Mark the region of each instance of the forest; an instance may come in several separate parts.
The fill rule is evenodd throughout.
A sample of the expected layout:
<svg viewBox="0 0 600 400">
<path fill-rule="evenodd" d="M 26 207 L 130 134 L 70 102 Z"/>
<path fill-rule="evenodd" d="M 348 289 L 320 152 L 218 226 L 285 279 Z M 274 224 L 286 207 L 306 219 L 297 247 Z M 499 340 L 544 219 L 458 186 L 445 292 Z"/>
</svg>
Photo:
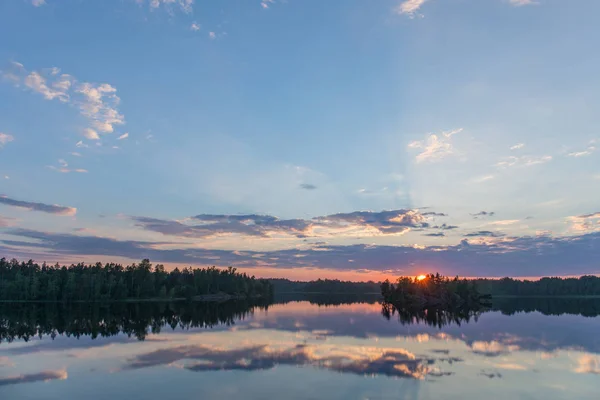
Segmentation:
<svg viewBox="0 0 600 400">
<path fill-rule="evenodd" d="M 480 292 L 490 294 L 494 296 L 581 296 L 600 295 L 600 278 L 595 276 L 583 276 L 579 278 L 544 277 L 538 280 L 519 280 L 510 278 L 496 279 L 476 279 L 473 281 Z"/>
<path fill-rule="evenodd" d="M 180 299 L 193 300 L 212 295 L 227 298 L 271 298 L 274 289 L 269 281 L 237 272 L 235 268 L 219 269 L 215 267 L 205 268 L 176 268 L 168 273 L 161 263 L 153 266 L 148 259 L 126 266 L 112 263 L 88 265 L 81 263 L 67 266 L 40 264 L 30 261 L 20 263 L 15 259 L 8 261 L 4 257 L 0 261 L 0 300 L 21 301 L 60 301 L 64 302 L 83 301 L 102 301 L 156 299 Z"/>
<path fill-rule="evenodd" d="M 446 310 L 465 309 L 479 309 L 484 307 L 492 296 L 481 294 L 474 282 L 464 279 L 443 277 L 439 273 L 420 276 L 415 278 L 405 277 L 399 277 L 395 283 L 391 283 L 387 280 L 381 284 L 381 293 L 385 302 L 393 305 L 398 309 L 408 308 L 413 309 L 438 308 Z"/>
<path fill-rule="evenodd" d="M 294 293 L 306 293 L 337 294 L 378 294 L 380 291 L 380 283 L 371 281 L 367 282 L 361 282 L 343 281 L 335 279 L 320 279 L 306 282 L 298 281 L 293 281 L 286 279 L 270 279 L 269 281 L 273 284 L 274 290 L 277 294 Z"/>
</svg>

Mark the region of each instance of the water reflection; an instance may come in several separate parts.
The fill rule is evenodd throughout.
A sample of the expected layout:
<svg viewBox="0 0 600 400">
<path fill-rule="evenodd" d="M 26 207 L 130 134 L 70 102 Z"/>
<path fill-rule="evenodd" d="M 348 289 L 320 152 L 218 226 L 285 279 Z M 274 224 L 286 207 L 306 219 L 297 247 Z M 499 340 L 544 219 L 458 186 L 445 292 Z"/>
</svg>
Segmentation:
<svg viewBox="0 0 600 400">
<path fill-rule="evenodd" d="M 86 304 L 54 305 L 11 304 L 0 306 L 0 397 L 53 399 L 85 397 L 89 400 L 108 398 L 131 398 L 198 397 L 210 399 L 235 398 L 257 399 L 286 397 L 293 399 L 397 399 L 480 399 L 482 393 L 494 393 L 498 398 L 595 399 L 600 378 L 600 318 L 594 318 L 600 301 L 587 299 L 504 299 L 485 311 L 452 314 L 429 310 L 417 314 L 388 309 L 390 315 L 381 315 L 386 308 L 374 298 L 351 299 L 332 296 L 312 296 L 292 299 L 278 299 L 274 304 L 222 303 L 127 304 L 95 305 Z"/>
</svg>

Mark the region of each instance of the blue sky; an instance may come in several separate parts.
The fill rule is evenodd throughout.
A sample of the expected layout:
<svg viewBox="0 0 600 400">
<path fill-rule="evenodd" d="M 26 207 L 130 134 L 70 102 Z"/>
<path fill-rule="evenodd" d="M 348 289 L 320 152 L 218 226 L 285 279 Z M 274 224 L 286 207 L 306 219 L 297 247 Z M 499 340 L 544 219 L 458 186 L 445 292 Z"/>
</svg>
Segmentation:
<svg viewBox="0 0 600 400">
<path fill-rule="evenodd" d="M 595 19 L 600 7 L 596 0 L 538 0 L 280 1 L 117 0 L 97 1 L 53 0 L 11 0 L 0 3 L 0 193 L 0 254 L 49 261 L 135 260 L 147 257 L 171 265 L 233 265 L 261 275 L 301 278 L 336 276 L 359 279 L 432 271 L 471 276 L 530 276 L 599 273 L 600 239 L 600 134 L 596 118 L 600 108 L 599 55 L 600 36 Z"/>
</svg>

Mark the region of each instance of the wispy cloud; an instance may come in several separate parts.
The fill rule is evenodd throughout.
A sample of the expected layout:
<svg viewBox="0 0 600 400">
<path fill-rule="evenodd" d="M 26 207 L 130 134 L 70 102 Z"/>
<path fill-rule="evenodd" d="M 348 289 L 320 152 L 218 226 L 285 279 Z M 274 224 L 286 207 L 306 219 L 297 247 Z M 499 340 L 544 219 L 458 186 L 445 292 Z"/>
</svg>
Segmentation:
<svg viewBox="0 0 600 400">
<path fill-rule="evenodd" d="M 533 5 L 539 4 L 539 2 L 534 0 L 509 0 L 509 3 L 514 6 L 518 6 Z"/>
<path fill-rule="evenodd" d="M 0 148 L 1 148 L 8 143 L 13 141 L 14 139 L 15 138 L 11 135 L 0 132 Z"/>
<path fill-rule="evenodd" d="M 495 216 L 495 212 L 484 211 L 480 211 L 480 212 L 473 214 L 471 214 L 472 217 L 476 219 L 486 217 L 491 217 Z"/>
<path fill-rule="evenodd" d="M 594 355 L 590 354 L 583 354 L 578 360 L 578 364 L 574 371 L 577 373 L 583 373 L 600 375 L 600 358 Z"/>
<path fill-rule="evenodd" d="M 413 141 L 408 144 L 408 148 L 413 149 L 423 149 L 416 157 L 417 163 L 426 162 L 434 162 L 439 161 L 453 154 L 454 153 L 454 149 L 451 143 L 451 140 L 453 136 L 463 131 L 463 128 L 454 130 L 442 132 L 440 135 L 434 134 L 428 134 L 426 139 L 422 141 Z"/>
<path fill-rule="evenodd" d="M 116 89 L 108 83 L 99 84 L 87 82 L 81 82 L 71 75 L 60 73 L 60 69 L 56 68 L 45 69 L 41 71 L 28 72 L 21 63 L 12 62 L 10 71 L 0 71 L 0 73 L 18 87 L 24 85 L 27 89 L 40 94 L 47 100 L 57 100 L 77 107 L 81 115 L 87 118 L 91 126 L 83 133 L 89 138 L 96 138 L 98 132 L 108 133 L 113 131 L 115 125 L 125 124 L 124 116 L 118 110 L 120 99 L 116 94 Z"/>
<path fill-rule="evenodd" d="M 85 169 L 77 168 L 75 169 L 69 168 L 69 164 L 63 159 L 59 159 L 58 162 L 58 166 L 48 166 L 48 168 L 56 171 L 62 173 L 68 173 L 72 172 L 81 173 L 85 173 L 89 172 Z"/>
<path fill-rule="evenodd" d="M 525 144 L 523 143 L 519 143 L 510 147 L 510 150 L 517 150 L 521 149 L 525 147 Z"/>
<path fill-rule="evenodd" d="M 262 0 L 261 2 L 261 6 L 263 9 L 267 9 L 271 6 L 270 5 L 275 3 L 275 0 Z"/>
<path fill-rule="evenodd" d="M 592 141 L 586 150 L 568 153 L 567 156 L 572 157 L 581 157 L 588 156 L 592 154 L 596 151 L 595 141 Z"/>
<path fill-rule="evenodd" d="M 190 30 L 195 31 L 199 31 L 201 28 L 201 26 L 197 23 L 195 21 L 191 24 L 190 29 Z"/>
<path fill-rule="evenodd" d="M 173 6 L 178 6 L 183 12 L 188 13 L 192 13 L 193 9 L 194 0 L 136 0 L 137 3 L 141 5 L 147 3 L 151 10 L 157 9 L 161 7 L 161 6 L 166 7 L 168 11 L 172 12 Z"/>
<path fill-rule="evenodd" d="M 42 6 L 46 4 L 46 1 L 44 0 L 33 0 L 31 1 L 33 6 L 38 7 Z"/>
<path fill-rule="evenodd" d="M 472 180 L 473 183 L 483 183 L 494 179 L 496 177 L 493 175 L 485 175 L 483 176 L 477 177 L 473 179 Z"/>
<path fill-rule="evenodd" d="M 4 205 L 22 208 L 32 211 L 36 211 L 65 216 L 72 216 L 76 214 L 77 210 L 76 208 L 57 205 L 51 205 L 42 203 L 22 201 L 10 198 L 4 195 L 0 195 L 0 204 L 4 204 Z"/>
<path fill-rule="evenodd" d="M 125 133 L 121 135 L 120 135 L 117 140 L 123 140 L 129 137 L 129 133 Z"/>
<path fill-rule="evenodd" d="M 553 160 L 553 157 L 549 155 L 542 156 L 521 156 L 519 157 L 515 156 L 511 156 L 503 158 L 503 159 L 494 165 L 500 169 L 506 169 L 516 167 L 528 167 L 542 164 L 547 163 Z"/>
<path fill-rule="evenodd" d="M 210 32 L 209 33 L 209 38 L 211 39 L 215 39 L 216 37 L 216 33 L 212 31 Z"/>
</svg>

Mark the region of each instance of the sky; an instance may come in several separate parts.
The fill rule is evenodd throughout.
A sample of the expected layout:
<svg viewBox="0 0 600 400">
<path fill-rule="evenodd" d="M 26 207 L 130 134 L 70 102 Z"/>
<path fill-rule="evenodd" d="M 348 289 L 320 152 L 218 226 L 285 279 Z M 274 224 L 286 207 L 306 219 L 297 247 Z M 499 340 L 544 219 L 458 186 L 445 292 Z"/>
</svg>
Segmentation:
<svg viewBox="0 0 600 400">
<path fill-rule="evenodd" d="M 257 276 L 302 279 L 330 278 L 366 280 L 438 271 L 447 275 L 502 277 L 574 276 L 600 273 L 600 135 L 596 117 L 600 104 L 600 30 L 596 29 L 600 3 L 595 0 L 330 0 L 102 0 L 6 0 L 0 6 L 0 256 L 60 263 L 110 261 L 126 263 L 146 259 L 168 266 L 232 266 Z"/>
</svg>

